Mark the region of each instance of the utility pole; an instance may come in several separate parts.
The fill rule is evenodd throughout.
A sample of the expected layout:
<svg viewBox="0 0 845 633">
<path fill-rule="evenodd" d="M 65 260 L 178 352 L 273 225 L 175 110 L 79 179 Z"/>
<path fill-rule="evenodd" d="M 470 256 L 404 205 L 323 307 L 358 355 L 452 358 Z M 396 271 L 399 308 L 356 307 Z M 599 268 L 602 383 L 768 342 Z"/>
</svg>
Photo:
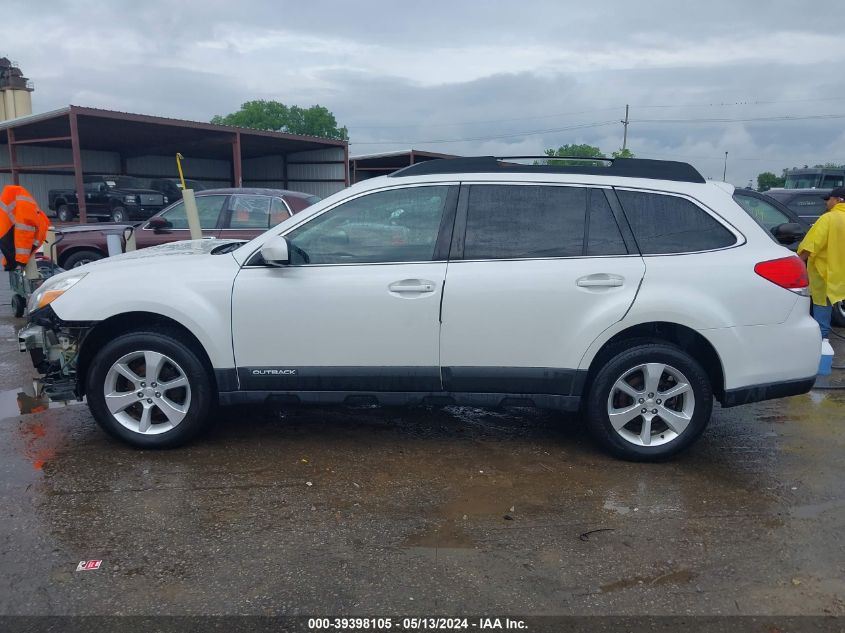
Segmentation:
<svg viewBox="0 0 845 633">
<path fill-rule="evenodd" d="M 723 172 L 723 181 L 727 182 L 726 181 L 727 159 L 728 161 L 728 151 L 725 151 L 724 171 Z"/>
<path fill-rule="evenodd" d="M 626 103 L 625 116 L 624 120 L 620 121 L 623 125 L 624 132 L 623 133 L 623 143 L 622 150 L 624 151 L 627 146 L 627 133 L 629 122 L 629 105 Z"/>
</svg>

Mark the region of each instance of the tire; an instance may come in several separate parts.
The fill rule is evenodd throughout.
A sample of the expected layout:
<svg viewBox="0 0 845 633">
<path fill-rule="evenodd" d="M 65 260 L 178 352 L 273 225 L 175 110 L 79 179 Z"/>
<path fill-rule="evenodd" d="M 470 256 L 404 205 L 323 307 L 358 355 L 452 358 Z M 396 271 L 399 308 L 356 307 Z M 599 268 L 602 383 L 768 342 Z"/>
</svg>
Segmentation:
<svg viewBox="0 0 845 633">
<path fill-rule="evenodd" d="M 164 327 L 125 334 L 109 342 L 95 354 L 86 376 L 86 394 L 91 411 L 96 421 L 107 433 L 137 448 L 152 449 L 177 447 L 192 439 L 208 425 L 216 399 L 209 372 L 198 353 L 182 341 L 179 331 Z M 167 389 L 156 383 L 162 379 L 173 384 L 177 379 L 182 386 Z M 112 395 L 107 404 L 106 390 Z M 151 368 L 154 363 L 159 367 L 157 372 Z"/>
<path fill-rule="evenodd" d="M 704 431 L 710 419 L 713 403 L 712 387 L 706 373 L 698 362 L 681 349 L 665 342 L 635 341 L 632 347 L 621 347 L 598 371 L 591 385 L 586 406 L 587 422 L 590 433 L 600 445 L 616 457 L 633 461 L 661 461 L 676 455 L 690 446 Z M 660 394 L 671 391 L 683 384 L 689 388 L 668 399 L 660 398 Z M 657 376 L 657 388 L 649 392 L 647 380 L 651 377 L 651 385 L 656 384 L 653 376 Z M 611 422 L 611 414 L 618 417 L 615 422 Z M 624 380 L 628 388 L 619 387 Z"/>
<path fill-rule="evenodd" d="M 102 259 L 106 256 L 102 253 L 94 250 L 79 250 L 72 253 L 65 258 L 62 264 L 63 269 L 69 269 L 81 266 L 88 263 Z"/>
<path fill-rule="evenodd" d="M 126 222 L 127 216 L 125 209 L 119 206 L 112 209 L 111 214 L 111 221 L 121 223 Z"/>
<path fill-rule="evenodd" d="M 26 307 L 26 301 L 19 295 L 13 294 L 11 301 L 12 310 L 13 310 L 14 317 L 19 318 L 23 317 Z"/>
<path fill-rule="evenodd" d="M 832 317 L 831 321 L 833 326 L 840 327 L 845 327 L 845 301 L 841 301 L 834 304 L 832 313 Z"/>
<path fill-rule="evenodd" d="M 71 222 L 74 218 L 74 213 L 70 209 L 67 204 L 61 204 L 57 209 L 57 220 L 64 222 Z"/>
</svg>

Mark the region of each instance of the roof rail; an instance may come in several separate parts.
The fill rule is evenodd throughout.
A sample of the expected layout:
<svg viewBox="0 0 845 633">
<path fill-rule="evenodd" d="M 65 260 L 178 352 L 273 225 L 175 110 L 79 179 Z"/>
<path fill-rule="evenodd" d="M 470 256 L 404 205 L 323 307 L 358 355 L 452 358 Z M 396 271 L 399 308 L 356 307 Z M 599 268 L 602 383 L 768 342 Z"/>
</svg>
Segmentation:
<svg viewBox="0 0 845 633">
<path fill-rule="evenodd" d="M 389 177 L 403 177 L 440 174 L 475 173 L 564 173 L 654 179 L 696 183 L 707 182 L 698 171 L 688 163 L 646 159 L 617 158 L 554 157 L 545 156 L 517 156 L 503 157 L 485 156 L 430 160 L 409 166 L 392 173 Z M 530 159 L 551 161 L 560 160 L 577 160 L 592 164 L 579 165 L 537 164 L 522 164 L 509 161 L 518 159 Z M 595 165 L 596 162 L 607 163 L 606 166 Z"/>
</svg>

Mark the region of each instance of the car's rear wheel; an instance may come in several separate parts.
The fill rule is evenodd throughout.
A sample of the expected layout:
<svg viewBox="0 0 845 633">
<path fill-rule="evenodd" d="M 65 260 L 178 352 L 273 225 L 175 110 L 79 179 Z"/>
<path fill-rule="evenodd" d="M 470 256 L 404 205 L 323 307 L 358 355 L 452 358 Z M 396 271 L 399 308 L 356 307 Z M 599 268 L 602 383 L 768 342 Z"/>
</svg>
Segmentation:
<svg viewBox="0 0 845 633">
<path fill-rule="evenodd" d="M 656 461 L 671 457 L 690 446 L 706 428 L 712 412 L 712 388 L 706 372 L 694 359 L 681 349 L 668 344 L 656 342 L 638 345 L 628 349 L 621 349 L 601 367 L 592 382 L 586 409 L 589 429 L 594 438 L 605 448 L 618 457 L 635 461 Z"/>
<path fill-rule="evenodd" d="M 86 391 L 90 408 L 98 424 L 110 434 L 138 448 L 167 448 L 186 443 L 205 427 L 214 399 L 212 384 L 208 371 L 196 351 L 181 341 L 178 332 L 168 329 L 159 331 L 145 331 L 126 334 L 106 344 L 95 356 L 87 374 Z"/>
<path fill-rule="evenodd" d="M 66 222 L 70 222 L 73 218 L 73 214 L 67 204 L 61 204 L 57 209 L 57 217 L 59 221 Z"/>
<path fill-rule="evenodd" d="M 65 258 L 62 267 L 66 269 L 69 269 L 81 266 L 94 261 L 97 261 L 104 258 L 103 254 L 94 250 L 80 250 L 72 253 Z"/>
<path fill-rule="evenodd" d="M 113 208 L 111 214 L 111 218 L 113 222 L 125 222 L 127 218 L 126 212 L 124 208 L 120 206 Z"/>
<path fill-rule="evenodd" d="M 845 302 L 841 301 L 833 305 L 832 318 L 832 325 L 839 327 L 845 327 Z"/>
</svg>

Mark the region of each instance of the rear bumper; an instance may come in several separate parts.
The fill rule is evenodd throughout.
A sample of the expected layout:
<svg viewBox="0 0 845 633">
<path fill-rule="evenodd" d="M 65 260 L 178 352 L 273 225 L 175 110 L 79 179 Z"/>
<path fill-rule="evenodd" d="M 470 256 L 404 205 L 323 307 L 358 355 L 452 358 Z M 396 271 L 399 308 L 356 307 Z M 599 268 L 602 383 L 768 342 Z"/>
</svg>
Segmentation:
<svg viewBox="0 0 845 633">
<path fill-rule="evenodd" d="M 737 406 L 767 400 L 799 395 L 809 392 L 815 383 L 816 375 L 807 378 L 796 380 L 777 382 L 727 390 L 721 402 L 723 408 Z"/>
</svg>

